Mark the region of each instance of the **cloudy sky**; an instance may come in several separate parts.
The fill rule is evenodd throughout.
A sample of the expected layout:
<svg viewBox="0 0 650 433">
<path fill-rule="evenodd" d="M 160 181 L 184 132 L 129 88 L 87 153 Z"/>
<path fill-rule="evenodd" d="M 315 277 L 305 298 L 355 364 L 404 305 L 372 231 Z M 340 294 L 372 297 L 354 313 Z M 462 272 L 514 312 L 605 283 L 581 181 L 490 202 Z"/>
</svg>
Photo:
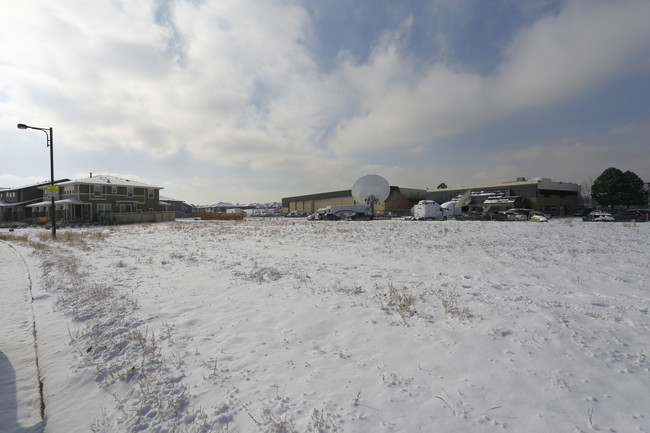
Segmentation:
<svg viewBox="0 0 650 433">
<path fill-rule="evenodd" d="M 287 0 L 23 0 L 4 4 L 0 16 L 0 186 L 15 187 L 49 179 L 49 154 L 43 132 L 16 129 L 17 123 L 54 128 L 55 177 L 76 179 L 95 174 L 112 174 L 164 187 L 163 195 L 194 203 L 279 201 L 283 197 L 350 188 L 356 179 L 366 174 L 381 174 L 392 185 L 413 188 L 434 188 L 441 182 L 454 186 L 501 182 L 522 176 L 580 183 L 594 179 L 609 166 L 631 171 L 650 181 L 650 1 L 382 0 L 291 1 Z"/>
</svg>

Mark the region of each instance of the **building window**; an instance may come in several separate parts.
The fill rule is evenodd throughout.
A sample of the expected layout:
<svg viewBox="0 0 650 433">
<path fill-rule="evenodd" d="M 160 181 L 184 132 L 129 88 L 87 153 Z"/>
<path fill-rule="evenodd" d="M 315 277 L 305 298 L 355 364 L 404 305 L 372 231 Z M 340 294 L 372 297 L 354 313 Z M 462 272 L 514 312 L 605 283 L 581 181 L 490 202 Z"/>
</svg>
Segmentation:
<svg viewBox="0 0 650 433">
<path fill-rule="evenodd" d="M 101 185 L 95 185 L 94 188 L 94 196 L 97 197 L 101 196 L 102 190 L 102 189 Z"/>
<path fill-rule="evenodd" d="M 97 204 L 97 210 L 98 216 L 106 216 L 110 215 L 111 211 L 111 204 Z"/>
<path fill-rule="evenodd" d="M 112 194 L 117 194 L 117 186 L 112 186 Z"/>
<path fill-rule="evenodd" d="M 127 187 L 127 197 L 133 197 L 133 187 Z"/>
<path fill-rule="evenodd" d="M 154 197 L 154 190 L 153 188 L 149 188 L 148 191 L 148 198 L 153 199 Z"/>
</svg>

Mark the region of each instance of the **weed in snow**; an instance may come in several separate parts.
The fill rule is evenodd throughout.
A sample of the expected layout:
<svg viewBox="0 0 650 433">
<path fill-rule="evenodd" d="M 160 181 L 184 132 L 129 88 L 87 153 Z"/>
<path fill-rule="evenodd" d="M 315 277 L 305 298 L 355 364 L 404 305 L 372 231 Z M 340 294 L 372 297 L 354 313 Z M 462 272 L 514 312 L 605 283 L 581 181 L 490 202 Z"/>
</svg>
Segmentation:
<svg viewBox="0 0 650 433">
<path fill-rule="evenodd" d="M 400 291 L 391 283 L 389 283 L 388 287 L 384 293 L 377 294 L 382 308 L 382 309 L 388 312 L 393 310 L 400 314 L 403 317 L 411 317 L 417 314 L 414 303 L 414 297 L 405 290 Z"/>
<path fill-rule="evenodd" d="M 459 307 L 456 295 L 449 293 L 439 295 L 445 314 L 453 317 L 457 317 L 461 319 L 467 319 L 471 317 L 470 309 L 466 306 Z"/>
</svg>

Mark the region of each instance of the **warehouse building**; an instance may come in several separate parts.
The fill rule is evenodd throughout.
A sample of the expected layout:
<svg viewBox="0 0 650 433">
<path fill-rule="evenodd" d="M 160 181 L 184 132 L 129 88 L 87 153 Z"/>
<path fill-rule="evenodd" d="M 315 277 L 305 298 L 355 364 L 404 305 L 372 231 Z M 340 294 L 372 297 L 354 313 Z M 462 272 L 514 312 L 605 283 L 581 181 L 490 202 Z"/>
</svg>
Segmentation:
<svg viewBox="0 0 650 433">
<path fill-rule="evenodd" d="M 355 202 L 351 190 L 342 190 L 336 191 L 282 198 L 282 212 L 286 213 L 298 210 L 304 210 L 309 213 L 313 213 L 318 209 L 329 206 L 363 204 Z M 397 186 L 391 186 L 389 196 L 385 202 L 380 203 L 375 206 L 375 212 L 389 212 L 399 215 L 403 215 L 410 214 L 410 210 L 414 204 L 421 200 L 425 199 L 427 191 L 423 189 L 402 188 Z"/>
<path fill-rule="evenodd" d="M 496 184 L 426 190 L 426 199 L 442 203 L 454 200 L 471 189 L 471 200 L 469 204 L 470 210 L 485 211 L 488 207 L 492 212 L 514 208 L 527 208 L 536 210 L 556 216 L 563 216 L 572 215 L 579 207 L 580 185 L 575 183 L 555 182 L 548 178 L 537 178 L 531 179 L 517 178 L 517 180 Z"/>
</svg>

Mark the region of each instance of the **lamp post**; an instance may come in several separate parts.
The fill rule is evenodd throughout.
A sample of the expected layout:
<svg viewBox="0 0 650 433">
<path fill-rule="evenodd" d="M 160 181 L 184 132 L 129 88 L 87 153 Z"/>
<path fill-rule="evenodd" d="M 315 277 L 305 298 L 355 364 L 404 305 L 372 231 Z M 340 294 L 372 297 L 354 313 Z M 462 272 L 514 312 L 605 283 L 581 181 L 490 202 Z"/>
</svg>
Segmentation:
<svg viewBox="0 0 650 433">
<path fill-rule="evenodd" d="M 47 139 L 47 145 L 50 149 L 50 162 L 51 180 L 50 185 L 54 186 L 54 175 L 53 152 L 53 128 L 44 128 L 34 127 L 23 124 L 17 124 L 17 129 L 32 129 L 39 130 L 43 131 L 46 135 Z M 53 194 L 51 197 L 51 209 L 50 209 L 52 225 L 52 238 L 55 239 L 56 237 L 56 230 L 55 207 L 55 198 Z"/>
</svg>

